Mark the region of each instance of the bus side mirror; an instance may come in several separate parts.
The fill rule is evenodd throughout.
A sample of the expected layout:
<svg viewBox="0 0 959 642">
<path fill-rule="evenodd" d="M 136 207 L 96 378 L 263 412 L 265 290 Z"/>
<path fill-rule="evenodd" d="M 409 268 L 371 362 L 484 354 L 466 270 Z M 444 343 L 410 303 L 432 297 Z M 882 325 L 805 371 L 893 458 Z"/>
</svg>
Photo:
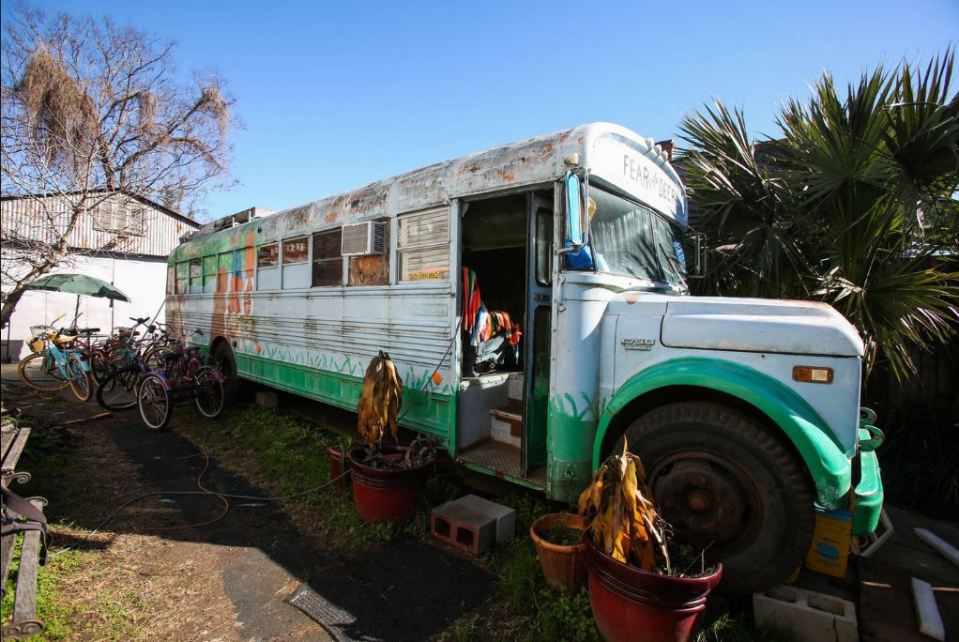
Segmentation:
<svg viewBox="0 0 959 642">
<path fill-rule="evenodd" d="M 687 263 L 687 279 L 697 279 L 705 277 L 707 265 L 707 248 L 706 235 L 701 232 L 689 232 L 687 235 L 687 246 L 692 252 L 692 264 Z"/>
<path fill-rule="evenodd" d="M 572 172 L 567 172 L 565 179 L 566 211 L 566 246 L 576 249 L 585 244 L 585 232 L 583 224 L 583 213 L 581 187 L 579 178 Z"/>
</svg>

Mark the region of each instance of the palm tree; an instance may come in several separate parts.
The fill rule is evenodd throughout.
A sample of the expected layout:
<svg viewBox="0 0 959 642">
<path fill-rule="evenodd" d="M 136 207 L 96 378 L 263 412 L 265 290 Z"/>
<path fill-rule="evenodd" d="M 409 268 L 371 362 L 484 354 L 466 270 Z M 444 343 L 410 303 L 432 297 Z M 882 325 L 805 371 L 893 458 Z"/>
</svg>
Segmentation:
<svg viewBox="0 0 959 642">
<path fill-rule="evenodd" d="M 866 344 L 866 372 L 883 359 L 900 381 L 916 371 L 915 353 L 947 341 L 959 323 L 959 273 L 947 268 L 943 256 L 956 257 L 959 210 L 955 197 L 959 183 L 959 95 L 950 93 L 954 56 L 949 50 L 920 70 L 905 62 L 890 71 L 880 66 L 840 92 L 828 73 L 817 82 L 809 100 L 788 100 L 777 119 L 779 136 L 751 144 L 742 111 L 730 111 L 720 102 L 683 120 L 681 137 L 689 146 L 682 157 L 695 226 L 708 234 L 718 274 L 708 285 L 714 292 L 823 300 L 834 306 L 857 327 Z"/>
</svg>

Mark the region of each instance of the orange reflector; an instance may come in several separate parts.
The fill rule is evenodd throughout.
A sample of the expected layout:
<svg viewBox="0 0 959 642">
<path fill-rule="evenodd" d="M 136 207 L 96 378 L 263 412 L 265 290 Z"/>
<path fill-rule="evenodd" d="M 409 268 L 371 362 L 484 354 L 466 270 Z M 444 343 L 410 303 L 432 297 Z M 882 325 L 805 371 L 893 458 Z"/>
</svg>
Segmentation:
<svg viewBox="0 0 959 642">
<path fill-rule="evenodd" d="M 833 368 L 805 366 L 794 366 L 792 372 L 792 376 L 795 381 L 812 383 L 831 384 L 833 380 Z"/>
</svg>

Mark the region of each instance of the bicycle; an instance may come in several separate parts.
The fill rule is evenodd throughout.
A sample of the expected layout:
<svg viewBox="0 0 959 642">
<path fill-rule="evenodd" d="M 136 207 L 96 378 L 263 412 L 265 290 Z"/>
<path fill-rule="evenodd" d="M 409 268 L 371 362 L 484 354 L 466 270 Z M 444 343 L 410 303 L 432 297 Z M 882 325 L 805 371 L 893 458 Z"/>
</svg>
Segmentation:
<svg viewBox="0 0 959 642">
<path fill-rule="evenodd" d="M 33 353 L 21 359 L 18 365 L 18 376 L 26 385 L 43 392 L 55 392 L 69 385 L 75 396 L 82 402 L 90 401 L 93 391 L 93 382 L 89 364 L 83 357 L 81 350 L 72 347 L 78 336 L 66 334 L 64 330 L 58 330 L 52 325 L 31 326 L 33 337 L 29 343 Z M 61 315 L 54 322 L 60 321 Z"/>
<path fill-rule="evenodd" d="M 205 418 L 216 418 L 221 413 L 225 404 L 225 378 L 216 366 L 205 364 L 197 348 L 181 346 L 176 349 L 161 353 L 163 367 L 146 374 L 138 386 L 137 403 L 143 423 L 151 430 L 161 430 L 167 426 L 171 418 L 174 404 L 192 398 L 198 410 Z"/>
<path fill-rule="evenodd" d="M 144 335 L 138 339 L 139 334 L 136 328 L 146 323 L 146 318 L 131 318 L 135 323 L 131 328 L 121 328 L 108 343 L 107 350 L 107 363 L 108 373 L 99 384 L 96 395 L 98 404 L 107 410 L 116 411 L 129 409 L 137 405 L 137 393 L 139 385 L 145 375 L 163 365 L 160 357 L 161 351 L 169 348 L 173 340 L 160 324 L 152 324 L 146 327 Z"/>
</svg>

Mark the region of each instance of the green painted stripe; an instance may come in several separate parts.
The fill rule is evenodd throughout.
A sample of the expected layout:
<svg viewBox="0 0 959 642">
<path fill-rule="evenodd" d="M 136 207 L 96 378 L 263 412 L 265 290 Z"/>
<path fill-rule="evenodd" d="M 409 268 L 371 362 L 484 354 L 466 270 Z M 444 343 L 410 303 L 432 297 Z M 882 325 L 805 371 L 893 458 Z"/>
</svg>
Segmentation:
<svg viewBox="0 0 959 642">
<path fill-rule="evenodd" d="M 741 399 L 756 408 L 777 425 L 795 446 L 810 473 L 817 491 L 817 500 L 823 507 L 832 508 L 842 505 L 851 487 L 851 471 L 850 456 L 843 452 L 837 439 L 830 427 L 802 397 L 779 381 L 751 367 L 725 360 L 693 357 L 686 357 L 663 362 L 637 373 L 618 390 L 602 413 L 593 446 L 593 466 L 598 468 L 604 438 L 614 416 L 634 400 L 654 390 L 674 386 L 692 386 L 709 390 L 717 390 Z"/>
<path fill-rule="evenodd" d="M 355 412 L 363 385 L 363 378 L 341 373 L 313 368 L 300 364 L 285 363 L 249 354 L 237 353 L 236 357 L 238 374 L 243 378 Z M 440 439 L 448 450 L 455 432 L 451 429 L 455 421 L 455 396 L 423 391 L 421 387 L 413 389 L 403 386 L 403 402 L 400 412 L 400 423 L 403 427 L 430 434 Z"/>
</svg>

